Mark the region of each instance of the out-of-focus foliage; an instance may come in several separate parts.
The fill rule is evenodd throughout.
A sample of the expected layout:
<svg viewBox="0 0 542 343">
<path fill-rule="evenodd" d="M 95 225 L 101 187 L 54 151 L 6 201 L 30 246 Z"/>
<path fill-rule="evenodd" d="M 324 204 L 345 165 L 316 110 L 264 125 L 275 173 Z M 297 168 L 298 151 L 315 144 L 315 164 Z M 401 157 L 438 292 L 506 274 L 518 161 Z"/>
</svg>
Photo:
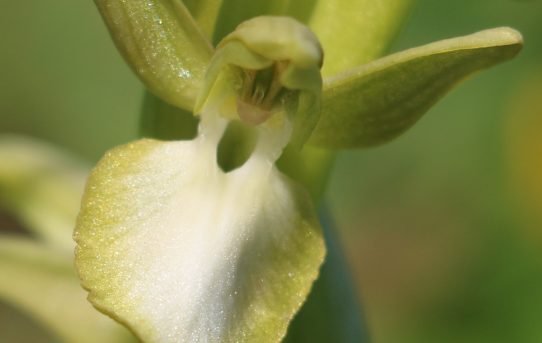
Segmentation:
<svg viewBox="0 0 542 343">
<path fill-rule="evenodd" d="M 107 317 L 102 315 L 92 308 L 85 298 L 85 294 L 80 287 L 71 258 L 30 239 L 1 237 L 0 242 L 0 273 L 4 279 L 0 283 L 0 299 L 9 301 L 13 305 L 31 316 L 65 342 L 79 342 L 83 343 L 104 342 L 134 342 L 126 329 Z M 11 328 L 5 330 L 11 332 Z"/>
<path fill-rule="evenodd" d="M 524 222 L 521 226 L 526 230 L 526 234 L 534 239 L 542 249 L 542 131 L 542 65 L 540 65 L 526 82 L 514 92 L 513 97 L 506 109 L 506 115 L 503 123 L 505 131 L 506 157 L 506 172 L 508 172 L 513 201 L 517 202 L 518 209 L 523 216 Z"/>
<path fill-rule="evenodd" d="M 34 140 L 20 136 L 7 134 L 0 137 L 0 202 L 2 209 L 17 218 L 23 226 L 46 245 L 64 253 L 67 257 L 72 255 L 74 245 L 70 235 L 74 225 L 73 221 L 80 207 L 76 200 L 81 196 L 89 168 L 72 156 L 67 156 L 59 149 L 40 140 Z"/>
<path fill-rule="evenodd" d="M 0 340 L 20 342 L 33 336 L 32 329 L 22 334 L 18 331 L 34 319 L 39 334 L 47 338 L 53 335 L 65 342 L 124 342 L 133 341 L 132 335 L 122 326 L 96 311 L 86 300 L 73 264 L 73 250 L 75 245 L 71 237 L 84 182 L 89 169 L 74 158 L 60 149 L 41 141 L 18 135 L 6 134 L 0 136 L 0 220 L 0 317 L 9 317 L 6 326 L 0 325 Z M 26 314 L 29 318 L 13 316 L 13 309 L 18 309 Z M 40 327 L 45 329 L 46 333 L 41 333 Z"/>
<path fill-rule="evenodd" d="M 93 1 L 74 2 L 69 0 L 50 2 L 33 0 L 24 2 L 16 1 L 3 2 L 0 14 L 1 44 L 5 47 L 0 57 L 0 67 L 2 71 L 2 81 L 0 85 L 0 131 L 24 133 L 46 139 L 93 160 L 97 159 L 107 148 L 129 140 L 135 137 L 141 101 L 142 87 L 115 49 Z"/>
</svg>

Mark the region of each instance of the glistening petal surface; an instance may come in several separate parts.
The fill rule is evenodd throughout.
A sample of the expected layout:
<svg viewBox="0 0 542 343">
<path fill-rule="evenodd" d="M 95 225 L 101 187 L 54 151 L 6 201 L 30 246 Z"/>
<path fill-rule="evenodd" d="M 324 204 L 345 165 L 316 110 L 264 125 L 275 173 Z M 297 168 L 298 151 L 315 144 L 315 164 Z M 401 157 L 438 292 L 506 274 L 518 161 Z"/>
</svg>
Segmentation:
<svg viewBox="0 0 542 343">
<path fill-rule="evenodd" d="M 208 147 L 204 134 L 192 141 L 166 142 L 143 140 L 111 150 L 100 162 L 89 179 L 75 235 L 77 243 L 76 262 L 84 287 L 90 291 L 89 298 L 97 308 L 126 324 L 145 342 L 277 342 L 284 336 L 288 323 L 306 298 L 323 259 L 324 249 L 320 228 L 307 195 L 265 161 L 250 160 L 238 169 L 226 174 L 216 166 L 215 155 L 206 153 Z"/>
<path fill-rule="evenodd" d="M 514 57 L 522 48 L 522 36 L 516 31 L 509 28 L 498 28 L 479 32 L 471 35 L 440 41 L 394 54 L 334 77 L 325 79 L 320 120 L 308 143 L 327 148 L 357 148 L 382 144 L 398 136 L 410 127 L 437 101 L 460 81 L 477 71 L 484 69 Z"/>
<path fill-rule="evenodd" d="M 144 1 L 102 0 L 94 0 L 100 11 L 116 45 L 130 66 L 151 92 L 170 104 L 191 111 L 212 52 L 212 47 L 198 27 L 188 10 L 180 0 L 148 0 Z"/>
</svg>

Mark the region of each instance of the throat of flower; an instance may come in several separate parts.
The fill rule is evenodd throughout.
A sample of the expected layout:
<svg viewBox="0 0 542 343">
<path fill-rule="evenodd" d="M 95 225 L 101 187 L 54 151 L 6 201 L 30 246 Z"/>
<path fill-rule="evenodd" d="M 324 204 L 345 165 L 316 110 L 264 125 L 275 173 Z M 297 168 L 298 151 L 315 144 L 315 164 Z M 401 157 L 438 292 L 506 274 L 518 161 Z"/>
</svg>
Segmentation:
<svg viewBox="0 0 542 343">
<path fill-rule="evenodd" d="M 287 63 L 283 61 L 278 61 L 270 67 L 260 70 L 242 70 L 242 81 L 243 85 L 241 93 L 237 100 L 237 112 L 241 120 L 251 125 L 257 125 L 263 123 L 273 115 L 277 111 L 277 107 L 282 103 L 281 98 L 296 92 L 288 90 L 281 84 L 280 79 L 282 73 L 286 67 Z"/>
<path fill-rule="evenodd" d="M 281 155 L 283 150 L 289 142 L 292 132 L 292 124 L 283 111 L 275 113 L 266 123 L 252 128 L 256 133 L 256 142 L 253 150 L 245 163 L 241 167 L 262 171 L 266 170 L 270 170 Z M 229 120 L 221 116 L 217 110 L 212 108 L 206 108 L 201 114 L 196 141 L 200 146 L 201 152 L 207 156 L 209 163 L 217 164 L 217 153 L 218 147 L 227 127 Z"/>
<path fill-rule="evenodd" d="M 320 69 L 323 59 L 322 49 L 317 39 L 309 29 L 291 18 L 264 16 L 251 19 L 241 24 L 220 42 L 208 67 L 203 85 L 195 105 L 195 113 L 208 115 L 209 109 L 224 118 L 240 121 L 258 131 L 260 137 L 254 156 L 264 155 L 274 162 L 288 141 L 300 148 L 312 132 L 319 118 L 322 84 Z"/>
</svg>

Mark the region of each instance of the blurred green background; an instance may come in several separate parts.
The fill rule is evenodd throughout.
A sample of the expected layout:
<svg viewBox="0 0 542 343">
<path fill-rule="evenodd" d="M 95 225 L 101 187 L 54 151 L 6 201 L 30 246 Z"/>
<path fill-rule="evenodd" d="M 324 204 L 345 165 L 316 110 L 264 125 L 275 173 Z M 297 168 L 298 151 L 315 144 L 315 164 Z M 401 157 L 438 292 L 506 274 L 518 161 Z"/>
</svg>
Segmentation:
<svg viewBox="0 0 542 343">
<path fill-rule="evenodd" d="M 461 85 L 433 108 L 414 128 L 390 144 L 369 150 L 340 152 L 329 185 L 326 199 L 338 224 L 358 287 L 373 342 L 542 342 L 542 133 L 542 1 L 501 0 L 451 1 L 420 0 L 392 47 L 394 51 L 495 26 L 512 26 L 524 34 L 525 48 L 517 59 L 474 77 Z M 21 133 L 47 140 L 94 164 L 107 148 L 135 139 L 143 88 L 116 51 L 92 1 L 55 0 L 51 1 L 30 0 L 26 1 L 4 1 L 0 9 L 0 70 L 0 133 Z M 0 317 L 0 327 L 17 320 L 5 314 Z"/>
</svg>

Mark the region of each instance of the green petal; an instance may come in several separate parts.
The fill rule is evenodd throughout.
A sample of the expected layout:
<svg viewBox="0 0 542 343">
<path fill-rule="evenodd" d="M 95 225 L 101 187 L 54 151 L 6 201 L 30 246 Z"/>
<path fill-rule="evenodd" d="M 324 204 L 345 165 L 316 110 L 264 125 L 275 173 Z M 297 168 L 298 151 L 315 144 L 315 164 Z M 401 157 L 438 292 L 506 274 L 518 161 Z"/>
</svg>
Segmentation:
<svg viewBox="0 0 542 343">
<path fill-rule="evenodd" d="M 222 4 L 223 0 L 183 0 L 183 2 L 186 6 L 207 38 L 211 41 L 213 34 L 214 30 L 219 11 Z"/>
<path fill-rule="evenodd" d="M 64 255 L 56 253 L 29 240 L 2 237 L 0 241 L 0 299 L 9 303 L 27 313 L 53 331 L 64 341 L 69 342 L 93 343 L 98 342 L 134 342 L 128 331 L 110 319 L 96 311 L 85 299 L 85 292 L 81 290 L 78 280 L 73 269 L 72 260 Z"/>
<path fill-rule="evenodd" d="M 441 97 L 460 81 L 473 73 L 509 59 L 516 55 L 522 47 L 522 36 L 516 31 L 509 28 L 497 28 L 479 32 L 471 35 L 441 41 L 391 55 L 332 78 L 325 79 L 322 106 L 321 118 L 309 141 L 316 146 L 331 148 L 354 148 L 371 146 L 384 143 L 398 136 L 410 127 Z"/>
<path fill-rule="evenodd" d="M 101 161 L 91 175 L 84 197 L 75 235 L 77 243 L 76 262 L 84 287 L 90 291 L 89 299 L 96 307 L 127 325 L 145 342 L 277 342 L 284 336 L 288 323 L 304 301 L 317 274 L 324 255 L 324 247 L 320 228 L 307 195 L 264 160 L 252 159 L 231 173 L 224 173 L 217 167 L 215 155 L 209 153 L 204 134 L 192 141 L 170 142 L 143 140 L 111 150 Z M 267 172 L 258 168 L 266 165 Z"/>
<path fill-rule="evenodd" d="M 88 171 L 87 167 L 59 149 L 37 140 L 21 136 L 11 135 L 1 135 L 0 140 L 0 183 L 0 206 L 17 217 L 27 229 L 31 231 L 48 245 L 71 255 L 74 247 L 71 235 L 79 207 L 79 203 Z"/>
<path fill-rule="evenodd" d="M 206 67 L 212 54 L 212 47 L 198 27 L 183 3 L 179 0 L 159 0 L 137 1 L 107 0 L 95 0 L 98 7 L 109 29 L 115 43 L 126 60 L 151 92 L 171 104 L 191 111 L 204 76 Z"/>
<path fill-rule="evenodd" d="M 386 0 L 382 1 L 366 0 L 318 0 L 308 21 L 308 25 L 318 37 L 325 51 L 325 57 L 322 72 L 324 77 L 336 74 L 368 62 L 379 56 L 384 52 L 412 5 L 413 0 Z"/>
</svg>

